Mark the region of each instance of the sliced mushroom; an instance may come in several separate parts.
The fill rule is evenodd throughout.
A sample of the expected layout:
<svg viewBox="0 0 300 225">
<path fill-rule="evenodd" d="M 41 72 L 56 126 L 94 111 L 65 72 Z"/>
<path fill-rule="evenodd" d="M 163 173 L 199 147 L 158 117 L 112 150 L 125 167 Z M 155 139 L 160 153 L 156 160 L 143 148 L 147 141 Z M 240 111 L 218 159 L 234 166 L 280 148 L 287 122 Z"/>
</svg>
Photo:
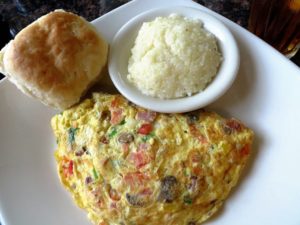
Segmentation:
<svg viewBox="0 0 300 225">
<path fill-rule="evenodd" d="M 87 176 L 85 179 L 85 183 L 86 185 L 90 184 L 93 180 L 91 176 Z"/>
<path fill-rule="evenodd" d="M 141 197 L 141 196 L 136 194 L 132 194 L 126 193 L 126 198 L 129 204 L 133 206 L 139 207 L 143 207 L 145 204 L 145 203 Z"/>
<path fill-rule="evenodd" d="M 161 181 L 161 188 L 160 193 L 158 199 L 160 201 L 165 201 L 163 202 L 169 203 L 173 202 L 176 198 L 178 194 L 178 182 L 175 176 L 165 176 Z"/>
<path fill-rule="evenodd" d="M 124 132 L 123 134 L 122 132 L 118 138 L 118 141 L 123 144 L 127 143 L 131 143 L 134 139 L 134 136 L 130 133 Z"/>
</svg>

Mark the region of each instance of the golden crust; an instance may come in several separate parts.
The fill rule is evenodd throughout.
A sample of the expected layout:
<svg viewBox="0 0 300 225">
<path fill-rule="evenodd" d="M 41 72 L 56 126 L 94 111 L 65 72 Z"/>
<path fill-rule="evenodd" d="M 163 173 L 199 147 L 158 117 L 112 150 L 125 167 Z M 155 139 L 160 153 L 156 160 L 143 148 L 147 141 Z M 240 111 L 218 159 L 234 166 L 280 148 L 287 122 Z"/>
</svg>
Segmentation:
<svg viewBox="0 0 300 225">
<path fill-rule="evenodd" d="M 74 14 L 59 9 L 40 18 L 25 28 L 2 50 L 0 70 L 19 88 L 25 93 L 37 98 L 47 105 L 62 109 L 64 109 L 78 102 L 83 92 L 95 81 L 99 78 L 101 71 L 105 64 L 107 59 L 108 46 L 104 39 L 100 36 L 91 24 L 81 17 Z"/>
</svg>

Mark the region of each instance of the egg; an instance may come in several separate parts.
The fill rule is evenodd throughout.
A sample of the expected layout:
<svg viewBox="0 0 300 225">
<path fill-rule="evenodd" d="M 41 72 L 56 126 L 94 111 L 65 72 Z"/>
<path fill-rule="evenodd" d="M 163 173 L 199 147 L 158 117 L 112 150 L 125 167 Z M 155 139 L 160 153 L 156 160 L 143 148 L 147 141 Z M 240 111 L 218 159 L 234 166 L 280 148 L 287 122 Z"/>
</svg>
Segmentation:
<svg viewBox="0 0 300 225">
<path fill-rule="evenodd" d="M 71 194 L 78 206 L 88 211 L 88 218 L 96 225 L 138 225 L 147 223 L 149 225 L 190 225 L 199 224 L 206 220 L 220 208 L 230 191 L 236 184 L 250 154 L 254 135 L 252 130 L 236 119 L 226 119 L 215 113 L 201 110 L 183 114 L 163 114 L 150 111 L 136 106 L 119 95 L 96 93 L 92 97 L 52 118 L 51 123 L 58 145 L 55 155 L 57 163 L 59 176 L 62 183 Z"/>
</svg>

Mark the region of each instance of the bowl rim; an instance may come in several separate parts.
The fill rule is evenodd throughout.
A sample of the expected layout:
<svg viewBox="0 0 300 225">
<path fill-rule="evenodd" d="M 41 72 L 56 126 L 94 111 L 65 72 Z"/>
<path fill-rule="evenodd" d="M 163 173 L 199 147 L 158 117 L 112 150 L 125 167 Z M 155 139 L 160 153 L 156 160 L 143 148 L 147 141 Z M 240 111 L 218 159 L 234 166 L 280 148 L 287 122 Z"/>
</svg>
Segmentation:
<svg viewBox="0 0 300 225">
<path fill-rule="evenodd" d="M 204 107 L 211 103 L 220 97 L 229 89 L 236 77 L 239 67 L 240 59 L 238 47 L 234 37 L 227 27 L 218 19 L 206 12 L 195 8 L 183 6 L 175 6 L 171 7 L 161 7 L 142 12 L 131 19 L 120 28 L 113 38 L 110 48 L 108 60 L 108 68 L 110 77 L 113 83 L 120 93 L 130 101 L 144 108 L 155 111 L 165 113 L 179 113 L 191 111 Z M 160 16 L 167 16 L 175 13 L 190 18 L 199 19 L 202 23 L 204 28 L 215 35 L 222 54 L 223 60 L 215 77 L 204 90 L 191 96 L 173 99 L 161 99 L 145 95 L 126 79 L 128 73 L 126 68 L 126 73 L 120 71 L 121 63 L 128 65 L 128 61 L 137 33 L 143 22 L 150 21 Z"/>
</svg>

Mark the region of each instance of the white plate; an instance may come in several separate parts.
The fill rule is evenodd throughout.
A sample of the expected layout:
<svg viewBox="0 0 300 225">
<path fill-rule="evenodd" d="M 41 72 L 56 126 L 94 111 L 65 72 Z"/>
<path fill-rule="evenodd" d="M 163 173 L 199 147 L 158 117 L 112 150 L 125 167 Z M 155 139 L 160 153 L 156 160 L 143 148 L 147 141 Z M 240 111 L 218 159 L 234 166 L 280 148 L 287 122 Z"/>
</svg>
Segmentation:
<svg viewBox="0 0 300 225">
<path fill-rule="evenodd" d="M 241 64 L 237 79 L 229 91 L 210 107 L 223 114 L 239 118 L 255 130 L 256 134 L 254 153 L 242 178 L 220 212 L 206 223 L 210 225 L 300 225 L 300 181 L 299 177 L 300 165 L 300 143 L 299 139 L 300 115 L 300 69 L 263 42 L 237 25 L 189 0 L 136 0 L 94 21 L 95 26 L 103 32 L 106 39 L 110 41 L 118 29 L 131 18 L 141 12 L 155 7 L 180 4 L 205 10 L 224 22 L 234 35 L 239 45 L 241 57 Z M 86 218 L 86 214 L 73 203 L 70 196 L 58 182 L 53 154 L 55 147 L 55 141 L 50 128 L 49 122 L 51 117 L 55 112 L 22 94 L 5 79 L 0 84 L 0 215 L 3 225 L 79 225 L 90 224 Z"/>
</svg>

